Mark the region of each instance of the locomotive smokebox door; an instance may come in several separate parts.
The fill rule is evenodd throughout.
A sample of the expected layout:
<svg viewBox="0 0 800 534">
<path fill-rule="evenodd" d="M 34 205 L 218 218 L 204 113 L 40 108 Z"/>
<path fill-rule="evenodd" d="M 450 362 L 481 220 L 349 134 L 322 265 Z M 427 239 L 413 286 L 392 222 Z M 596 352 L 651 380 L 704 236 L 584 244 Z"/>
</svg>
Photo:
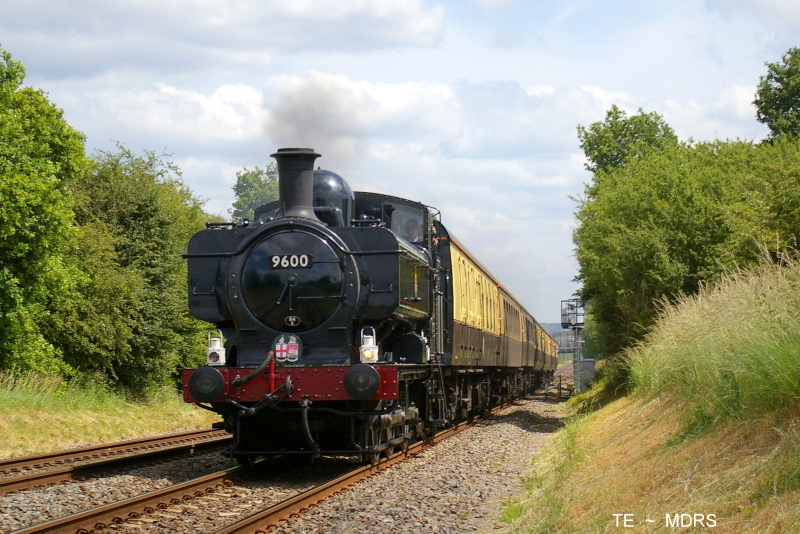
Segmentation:
<svg viewBox="0 0 800 534">
<path fill-rule="evenodd" d="M 268 235 L 254 246 L 245 261 L 242 270 L 242 292 L 247 306 L 252 314 L 265 325 L 280 332 L 287 329 L 294 332 L 306 331 L 318 326 L 328 319 L 339 307 L 343 290 L 343 276 L 340 259 L 334 247 L 327 241 L 318 235 L 302 229 L 287 229 Z"/>
</svg>

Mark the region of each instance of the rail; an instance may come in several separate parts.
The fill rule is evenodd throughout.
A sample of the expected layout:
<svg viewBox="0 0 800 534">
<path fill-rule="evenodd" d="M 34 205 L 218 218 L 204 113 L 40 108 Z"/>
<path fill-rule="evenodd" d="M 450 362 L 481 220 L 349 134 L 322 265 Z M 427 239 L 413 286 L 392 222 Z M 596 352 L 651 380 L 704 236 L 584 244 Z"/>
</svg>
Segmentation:
<svg viewBox="0 0 800 534">
<path fill-rule="evenodd" d="M 244 469 L 240 466 L 232 469 L 221 471 L 180 484 L 172 486 L 82 512 L 70 515 L 15 531 L 10 534 L 50 534 L 72 532 L 79 534 L 87 534 L 94 530 L 102 530 L 111 525 L 123 523 L 127 520 L 136 518 L 142 515 L 205 495 L 232 484 L 231 477 Z"/>
<path fill-rule="evenodd" d="M 0 471 L 10 476 L 0 478 L 0 496 L 11 492 L 70 480 L 112 467 L 119 467 L 147 460 L 158 459 L 165 456 L 192 455 L 200 449 L 220 446 L 233 440 L 225 431 L 213 429 L 207 429 L 92 446 L 36 455 L 0 460 Z M 82 462 L 77 465 L 62 465 Z M 22 475 L 12 476 L 18 473 Z"/>
</svg>

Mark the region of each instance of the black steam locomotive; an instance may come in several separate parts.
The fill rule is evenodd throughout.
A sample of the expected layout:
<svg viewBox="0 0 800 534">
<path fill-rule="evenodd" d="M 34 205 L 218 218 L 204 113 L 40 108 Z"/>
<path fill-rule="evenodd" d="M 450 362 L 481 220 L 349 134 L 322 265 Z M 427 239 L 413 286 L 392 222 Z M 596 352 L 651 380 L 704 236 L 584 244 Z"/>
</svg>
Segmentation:
<svg viewBox="0 0 800 534">
<path fill-rule="evenodd" d="M 373 460 L 445 426 L 532 391 L 551 379 L 556 363 L 556 344 L 527 311 L 448 233 L 435 209 L 414 201 L 376 193 L 352 192 L 347 182 L 332 172 L 312 169 L 317 155 L 312 149 L 281 149 L 273 156 L 278 162 L 280 200 L 257 209 L 251 222 L 207 224 L 208 228 L 194 235 L 188 245 L 189 303 L 193 316 L 213 324 L 222 335 L 209 338 L 206 366 L 182 371 L 184 399 L 221 414 L 224 426 L 236 438 L 230 454 L 246 463 L 258 457 L 291 454 L 347 454 Z"/>
</svg>

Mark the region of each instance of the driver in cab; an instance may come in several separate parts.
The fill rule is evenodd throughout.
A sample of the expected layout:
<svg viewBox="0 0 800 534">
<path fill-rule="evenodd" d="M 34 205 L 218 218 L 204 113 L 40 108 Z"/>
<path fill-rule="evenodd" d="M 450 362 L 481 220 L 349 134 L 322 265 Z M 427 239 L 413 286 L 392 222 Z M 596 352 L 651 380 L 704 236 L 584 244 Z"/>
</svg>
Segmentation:
<svg viewBox="0 0 800 534">
<path fill-rule="evenodd" d="M 417 220 L 413 218 L 408 218 L 405 222 L 403 227 L 404 231 L 403 235 L 406 240 L 414 244 L 421 244 L 424 240 L 421 223 Z"/>
</svg>

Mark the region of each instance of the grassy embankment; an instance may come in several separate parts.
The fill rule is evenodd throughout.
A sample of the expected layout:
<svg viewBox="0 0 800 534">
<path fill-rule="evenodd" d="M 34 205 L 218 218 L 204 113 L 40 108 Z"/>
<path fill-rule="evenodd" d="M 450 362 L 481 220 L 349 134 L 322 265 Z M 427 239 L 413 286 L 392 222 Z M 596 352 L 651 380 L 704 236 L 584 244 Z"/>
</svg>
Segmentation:
<svg viewBox="0 0 800 534">
<path fill-rule="evenodd" d="M 689 532 L 800 532 L 800 267 L 796 261 L 782 267 L 768 266 L 734 276 L 698 295 L 666 308 L 656 328 L 642 345 L 629 352 L 631 393 L 591 414 L 574 417 L 552 442 L 550 449 L 534 459 L 533 470 L 523 478 L 527 494 L 507 504 L 504 513 L 510 532 Z M 627 514 L 633 529 L 624 528 L 625 517 L 612 514 Z M 702 525 L 694 514 L 702 514 Z"/>
<path fill-rule="evenodd" d="M 105 442 L 129 439 L 199 428 L 208 428 L 216 419 L 215 414 L 184 403 L 173 390 L 154 395 L 146 402 L 134 402 L 87 381 L 75 380 L 69 383 L 56 376 L 0 374 L 0 458 L 32 454 Z"/>
</svg>

